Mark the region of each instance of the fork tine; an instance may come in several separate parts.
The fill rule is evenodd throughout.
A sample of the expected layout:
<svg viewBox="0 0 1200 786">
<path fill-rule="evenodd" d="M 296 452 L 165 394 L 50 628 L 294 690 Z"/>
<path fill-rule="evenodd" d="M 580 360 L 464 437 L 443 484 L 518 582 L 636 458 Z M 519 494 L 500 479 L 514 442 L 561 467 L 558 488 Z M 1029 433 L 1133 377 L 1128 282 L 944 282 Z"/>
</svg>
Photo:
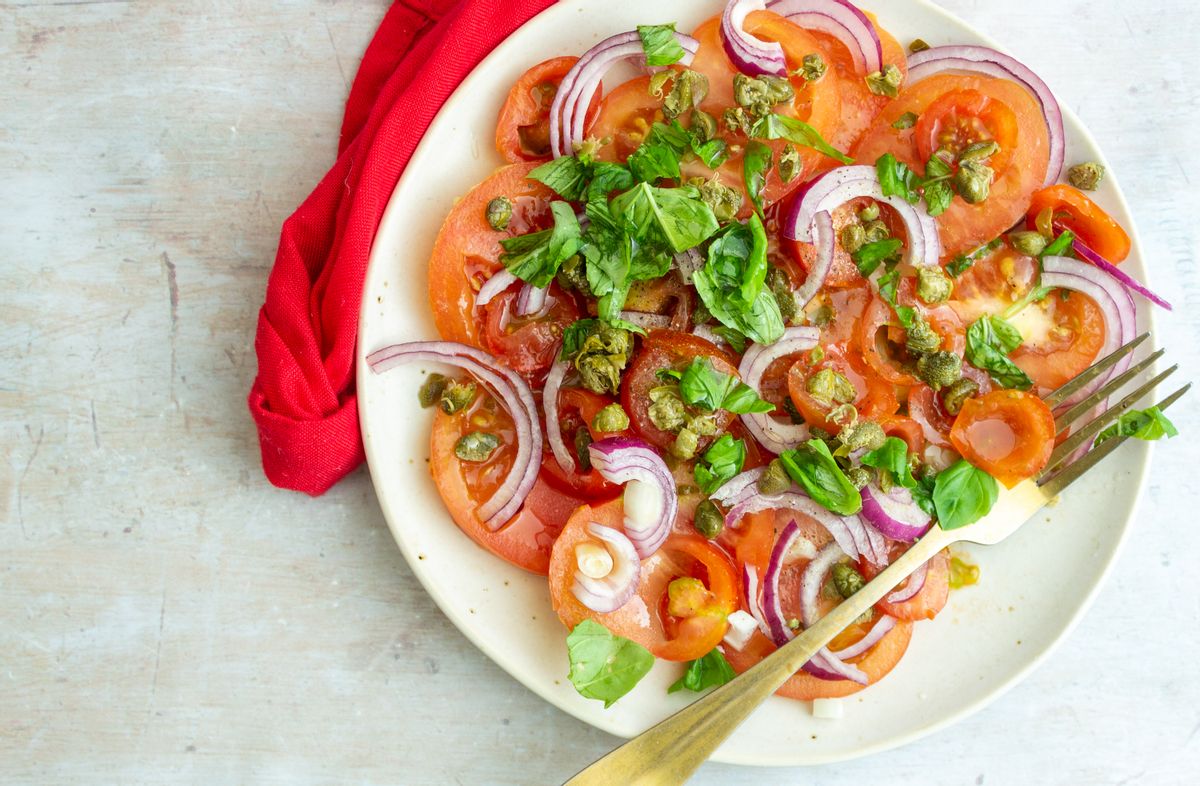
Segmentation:
<svg viewBox="0 0 1200 786">
<path fill-rule="evenodd" d="M 1107 425 L 1113 421 L 1178 369 L 1178 365 L 1174 365 L 1147 382 L 1078 430 L 1054 449 L 1044 470 L 1043 475 L 1047 475 L 1088 440 L 1094 437 Z"/>
<path fill-rule="evenodd" d="M 1143 371 L 1148 368 L 1164 354 L 1165 350 L 1159 349 L 1121 374 L 1109 381 L 1096 391 L 1055 418 L 1056 434 L 1060 433 L 1101 402 L 1113 394 Z"/>
<path fill-rule="evenodd" d="M 1077 376 L 1042 399 L 1053 409 L 1065 401 L 1072 395 L 1083 388 L 1101 374 L 1113 366 L 1137 347 L 1149 337 L 1149 332 L 1142 334 L 1097 362 Z"/>
<path fill-rule="evenodd" d="M 1052 497 L 1058 495 L 1076 480 L 1128 440 L 1129 436 L 1120 436 L 1109 439 L 1049 479 L 1039 482 L 1042 491 Z M 1165 410 L 1190 390 L 1191 382 L 1173 393 L 1156 406 L 1161 410 Z"/>
</svg>

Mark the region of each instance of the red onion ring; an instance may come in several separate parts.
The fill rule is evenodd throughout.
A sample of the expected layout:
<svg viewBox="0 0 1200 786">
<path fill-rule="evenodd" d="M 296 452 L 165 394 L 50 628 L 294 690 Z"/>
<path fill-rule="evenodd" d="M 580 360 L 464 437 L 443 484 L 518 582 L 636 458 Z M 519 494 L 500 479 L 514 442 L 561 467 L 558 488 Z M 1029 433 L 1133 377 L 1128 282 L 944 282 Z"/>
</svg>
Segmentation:
<svg viewBox="0 0 1200 786">
<path fill-rule="evenodd" d="M 908 252 L 906 261 L 915 266 L 939 265 L 942 249 L 936 220 L 928 214 L 923 205 L 915 206 L 898 197 L 884 196 L 874 166 L 856 165 L 835 168 L 808 184 L 783 219 L 783 233 L 786 238 L 808 243 L 815 243 L 813 231 L 817 214 L 821 212 L 831 213 L 839 206 L 852 199 L 865 196 L 890 206 L 902 220 L 908 237 Z"/>
<path fill-rule="evenodd" d="M 926 533 L 932 525 L 932 518 L 915 503 L 910 492 L 902 487 L 897 486 L 887 495 L 873 482 L 860 490 L 863 506 L 860 516 L 883 535 L 894 540 L 909 542 Z"/>
<path fill-rule="evenodd" d="M 475 306 L 484 306 L 510 286 L 520 280 L 506 269 L 500 269 L 484 283 L 475 297 Z"/>
<path fill-rule="evenodd" d="M 531 391 L 524 379 L 490 355 L 475 348 L 455 342 L 427 341 L 391 345 L 377 350 L 366 357 L 366 362 L 375 374 L 383 373 L 403 363 L 422 361 L 443 363 L 456 366 L 469 372 L 491 390 L 498 403 L 512 415 L 517 435 L 517 454 L 508 475 L 493 496 L 479 506 L 475 513 L 491 531 L 497 531 L 517 513 L 536 481 L 542 452 L 542 434 L 538 424 L 538 410 Z"/>
<path fill-rule="evenodd" d="M 923 588 L 928 573 L 929 565 L 928 560 L 915 570 L 910 576 L 904 586 L 894 591 L 885 598 L 890 603 L 900 603 L 909 600 L 917 595 Z"/>
<path fill-rule="evenodd" d="M 912 85 L 933 75 L 949 71 L 964 71 L 991 77 L 1016 81 L 1032 93 L 1041 106 L 1049 136 L 1049 160 L 1043 186 L 1050 186 L 1058 180 L 1064 164 L 1066 144 L 1062 111 L 1052 91 L 1036 73 L 1011 56 L 987 47 L 975 45 L 956 45 L 935 47 L 910 55 L 908 61 L 907 85 Z"/>
<path fill-rule="evenodd" d="M 897 624 L 897 619 L 889 615 L 881 615 L 865 637 L 854 644 L 842 650 L 832 653 L 832 655 L 840 660 L 847 660 L 865 653 L 886 636 Z"/>
<path fill-rule="evenodd" d="M 638 31 L 631 31 L 612 36 L 586 51 L 562 79 L 551 106 L 549 122 L 551 150 L 555 157 L 574 154 L 575 146 L 583 141 L 586 110 L 598 88 L 604 75 L 614 65 L 624 59 L 641 58 L 644 63 L 644 49 Z M 699 47 L 699 42 L 693 37 L 676 32 L 675 36 L 685 51 L 679 63 L 686 66 L 690 64 Z"/>
<path fill-rule="evenodd" d="M 817 258 L 800 289 L 794 295 L 798 309 L 803 310 L 817 294 L 823 286 L 833 263 L 836 251 L 836 233 L 830 212 L 822 211 L 815 214 L 810 234 L 814 239 L 814 245 L 817 251 Z"/>
<path fill-rule="evenodd" d="M 788 74 L 783 49 L 779 43 L 762 41 L 745 31 L 745 20 L 752 11 L 765 10 L 766 6 L 764 0 L 730 0 L 723 11 L 720 26 L 723 47 L 730 60 L 739 71 L 751 76 L 769 74 L 786 78 Z"/>
<path fill-rule="evenodd" d="M 771 630 L 761 610 L 759 587 L 756 568 L 748 564 L 743 567 L 743 589 L 749 612 L 755 619 L 758 624 L 760 630 L 768 639 L 772 638 Z"/>
<path fill-rule="evenodd" d="M 1142 295 L 1152 302 L 1169 311 L 1174 310 L 1170 303 L 1130 276 L 1086 245 L 1077 239 L 1073 243 L 1073 250 L 1081 258 L 1110 274 L 1120 282 L 1125 287 Z"/>
<path fill-rule="evenodd" d="M 763 376 L 771 364 L 780 357 L 807 351 L 816 346 L 820 333 L 817 327 L 793 327 L 785 330 L 781 338 L 772 345 L 753 345 L 744 354 L 739 367 L 739 375 L 744 383 L 757 392 L 760 388 Z M 768 413 L 752 413 L 740 417 L 752 436 L 767 449 L 777 454 L 797 446 L 809 438 L 808 425 L 787 423 L 777 420 Z"/>
<path fill-rule="evenodd" d="M 558 412 L 558 394 L 567 374 L 572 367 L 570 361 L 557 361 L 552 367 L 546 378 L 542 399 L 546 436 L 552 452 L 561 469 L 568 473 L 576 472 L 576 463 L 575 459 L 563 440 Z"/>
<path fill-rule="evenodd" d="M 640 570 L 640 560 L 633 544 L 623 533 L 591 521 L 587 529 L 592 536 L 602 541 L 613 559 L 613 567 L 609 574 L 600 580 L 584 575 L 576 567 L 572 592 L 581 603 L 593 611 L 600 613 L 609 613 L 622 607 L 630 600 L 638 587 Z"/>
<path fill-rule="evenodd" d="M 825 527 L 844 552 L 856 560 L 861 556 L 860 544 L 867 545 L 866 533 L 861 521 L 855 516 L 842 518 L 832 513 L 800 492 L 786 492 L 775 496 L 754 496 L 734 506 L 726 516 L 725 526 L 732 528 L 746 515 L 767 510 L 790 510 L 801 513 L 812 518 Z"/>
<path fill-rule="evenodd" d="M 874 26 L 868 17 L 854 5 L 844 0 L 773 0 L 767 5 L 767 9 L 784 17 L 801 27 L 826 33 L 837 39 L 847 48 L 853 59 L 856 67 L 864 76 L 883 69 L 882 43 Z"/>
<path fill-rule="evenodd" d="M 819 619 L 816 603 L 825 576 L 836 562 L 845 556 L 836 541 L 826 545 L 806 567 L 801 578 L 801 615 L 806 628 Z M 869 682 L 864 672 L 852 665 L 844 663 L 826 648 L 822 648 L 803 668 L 809 673 L 822 679 L 831 680 L 849 679 L 864 685 Z M 788 532 L 786 527 L 771 555 L 771 562 L 782 561 L 782 556 L 791 545 L 790 539 L 782 550 L 780 546 Z M 795 635 L 784 623 L 782 630 L 785 637 L 782 641 L 776 639 L 777 646 L 781 646 Z M 770 578 L 770 566 L 764 577 L 764 600 L 772 582 Z M 771 604 L 764 604 L 764 613 L 770 624 L 772 611 Z M 773 578 L 777 588 L 778 572 Z M 782 613 L 777 614 L 782 622 Z M 795 521 L 789 527 L 795 527 Z"/>
<path fill-rule="evenodd" d="M 548 287 L 535 287 L 529 284 L 524 284 L 518 296 L 516 306 L 516 312 L 518 316 L 527 316 L 536 315 L 544 309 L 548 310 L 548 305 L 553 305 L 553 298 L 548 299 Z"/>
<path fill-rule="evenodd" d="M 726 481 L 723 485 L 710 495 L 710 499 L 721 504 L 735 504 L 742 499 L 734 499 L 749 489 L 751 493 L 757 493 L 756 484 L 765 471 L 765 467 L 758 467 L 743 472 Z"/>
<path fill-rule="evenodd" d="M 624 525 L 628 536 L 643 559 L 656 552 L 668 536 L 676 518 L 678 506 L 678 494 L 673 475 L 659 454 L 645 442 L 633 438 L 613 437 L 592 444 L 589 448 L 593 468 L 611 482 L 624 485 L 635 481 L 656 487 L 662 496 L 656 520 L 648 524 L 630 516 L 627 509 Z"/>
</svg>

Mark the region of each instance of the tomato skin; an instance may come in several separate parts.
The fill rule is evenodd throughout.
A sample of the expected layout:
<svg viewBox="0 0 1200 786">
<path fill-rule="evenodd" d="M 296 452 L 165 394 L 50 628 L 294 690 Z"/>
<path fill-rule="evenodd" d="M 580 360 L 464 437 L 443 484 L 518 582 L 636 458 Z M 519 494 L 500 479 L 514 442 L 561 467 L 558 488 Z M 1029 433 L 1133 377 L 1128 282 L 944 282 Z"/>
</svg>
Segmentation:
<svg viewBox="0 0 1200 786">
<path fill-rule="evenodd" d="M 546 372 L 556 359 L 563 330 L 578 319 L 580 314 L 573 301 L 552 283 L 550 295 L 556 299 L 546 316 L 535 318 L 522 318 L 513 315 L 518 295 L 515 291 L 505 292 L 492 299 L 484 308 L 486 315 L 484 339 L 490 352 L 504 359 L 508 366 L 522 375 L 535 376 Z"/>
<path fill-rule="evenodd" d="M 982 397 L 965 400 L 950 435 L 951 442 L 963 457 L 1010 488 L 1027 478 L 1035 476 L 1046 464 L 1054 447 L 1055 433 L 1054 417 L 1047 405 L 1033 393 L 1014 390 L 997 390 Z"/>
<path fill-rule="evenodd" d="M 925 384 L 918 384 L 909 390 L 908 406 L 909 414 L 913 420 L 921 428 L 923 437 L 932 445 L 943 448 L 950 447 L 949 435 L 954 423 L 954 418 L 945 412 L 937 394 Z"/>
<path fill-rule="evenodd" d="M 1131 241 L 1124 229 L 1089 197 L 1074 187 L 1064 184 L 1057 184 L 1033 193 L 1027 214 L 1026 227 L 1035 231 L 1039 214 L 1046 210 L 1052 210 L 1054 215 L 1053 222 L 1057 231 L 1069 230 L 1083 243 L 1108 261 L 1117 264 L 1126 259 L 1131 251 Z"/>
<path fill-rule="evenodd" d="M 840 431 L 840 426 L 826 417 L 835 406 L 828 406 L 814 398 L 807 390 L 807 384 L 810 377 L 822 369 L 830 369 L 846 377 L 856 390 L 856 399 L 852 402 L 863 419 L 876 420 L 895 414 L 899 406 L 893 385 L 877 375 L 853 353 L 837 347 L 828 347 L 822 360 L 812 365 L 803 359 L 794 363 L 788 371 L 787 384 L 790 399 L 809 424 L 833 433 Z"/>
<path fill-rule="evenodd" d="M 501 109 L 497 122 L 495 142 L 496 149 L 505 160 L 514 163 L 526 161 L 544 161 L 551 158 L 548 123 L 550 107 L 556 90 L 563 78 L 579 59 L 573 56 L 564 56 L 550 59 L 534 65 L 524 73 L 510 91 Z M 589 104 L 585 124 L 590 123 L 598 110 L 602 86 Z"/>
<path fill-rule="evenodd" d="M 949 595 L 949 570 L 950 558 L 947 550 L 943 550 L 932 557 L 921 590 L 913 597 L 905 601 L 894 603 L 885 599 L 878 602 L 875 607 L 880 611 L 901 620 L 916 621 L 935 618 L 946 605 Z M 868 582 L 882 570 L 863 559 L 859 565 L 860 572 Z M 893 560 L 906 548 L 898 545 L 893 551 Z M 906 582 L 896 589 L 906 586 Z"/>
<path fill-rule="evenodd" d="M 669 448 L 675 441 L 675 434 L 657 428 L 649 417 L 651 403 L 649 391 L 664 384 L 657 374 L 660 369 L 683 369 L 696 357 L 708 357 L 716 371 L 738 378 L 737 368 L 732 359 L 715 345 L 705 339 L 686 333 L 670 330 L 652 330 L 642 340 L 641 348 L 623 377 L 621 391 L 622 405 L 630 416 L 633 431 L 644 440 L 660 448 Z M 727 430 L 735 416 L 723 409 L 715 412 L 719 435 Z M 711 441 L 712 436 L 700 440 L 701 449 Z"/>
<path fill-rule="evenodd" d="M 888 437 L 897 437 L 905 442 L 910 452 L 919 455 L 923 454 L 926 440 L 922 426 L 912 417 L 893 415 L 884 417 L 880 421 L 881 426 Z"/>
<path fill-rule="evenodd" d="M 972 143 L 994 140 L 1001 149 L 986 161 L 998 177 L 1002 177 L 1010 165 L 1018 142 L 1019 130 L 1016 116 L 1006 104 L 974 89 L 948 91 L 936 99 L 919 117 L 913 135 L 921 160 L 926 161 L 939 149 L 948 148 L 957 156 Z"/>
<path fill-rule="evenodd" d="M 740 606 L 739 585 L 734 567 L 725 554 L 698 535 L 671 534 L 660 550 L 643 561 L 637 594 L 617 611 L 602 614 L 592 611 L 578 601 L 571 590 L 574 580 L 576 546 L 590 538 L 586 527 L 594 522 L 623 532 L 624 510 L 620 499 L 602 505 L 579 508 L 567 523 L 554 546 L 549 572 L 551 603 L 563 624 L 571 630 L 584 619 L 594 619 L 615 634 L 629 638 L 647 648 L 657 657 L 674 661 L 685 661 L 699 658 L 711 651 L 722 639 L 728 627 L 726 617 Z M 695 616 L 680 618 L 671 616 L 667 610 L 667 587 L 674 578 L 699 577 L 710 594 L 711 604 Z"/>
<path fill-rule="evenodd" d="M 597 394 L 583 388 L 567 387 L 560 389 L 558 399 L 558 413 L 564 441 L 571 449 L 575 430 L 581 426 L 586 427 L 593 441 L 598 441 L 606 438 L 625 435 L 627 431 L 613 433 L 599 432 L 592 427 L 592 422 L 599 411 L 613 402 L 613 398 Z M 590 500 L 608 500 L 621 493 L 622 487 L 606 480 L 595 469 L 582 474 L 574 464 L 568 471 L 561 468 L 551 452 L 547 452 L 543 460 L 542 475 L 551 485 L 569 494 L 578 495 Z"/>
</svg>

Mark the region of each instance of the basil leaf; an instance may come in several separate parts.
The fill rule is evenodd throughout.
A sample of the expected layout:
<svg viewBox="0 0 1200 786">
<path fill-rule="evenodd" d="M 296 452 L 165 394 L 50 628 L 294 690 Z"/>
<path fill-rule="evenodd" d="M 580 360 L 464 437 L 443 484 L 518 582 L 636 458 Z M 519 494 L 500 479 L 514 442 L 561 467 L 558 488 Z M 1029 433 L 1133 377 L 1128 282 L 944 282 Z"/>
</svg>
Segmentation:
<svg viewBox="0 0 1200 786">
<path fill-rule="evenodd" d="M 920 201 L 920 197 L 914 189 L 917 182 L 916 174 L 905 164 L 897 160 L 893 154 L 887 152 L 876 161 L 876 168 L 883 195 L 903 198 L 911 204 L 915 204 Z"/>
<path fill-rule="evenodd" d="M 596 161 L 591 166 L 591 180 L 587 187 L 585 196 L 588 202 L 599 201 L 607 202 L 608 196 L 614 192 L 627 190 L 634 185 L 634 178 L 630 171 L 623 165 L 604 161 Z"/>
<path fill-rule="evenodd" d="M 725 409 L 736 414 L 760 413 L 773 411 L 775 406 L 760 399 L 754 391 L 735 377 L 716 370 L 708 357 L 701 356 L 695 358 L 677 377 L 680 384 L 680 393 L 684 402 L 699 409 L 710 412 L 719 409 Z"/>
<path fill-rule="evenodd" d="M 1032 380 L 1007 355 L 1021 345 L 1022 339 L 1016 328 L 1000 317 L 983 315 L 967 329 L 966 359 L 977 368 L 987 371 L 995 382 L 1005 388 L 1028 390 L 1033 386 Z"/>
<path fill-rule="evenodd" d="M 975 467 L 965 460 L 961 460 L 937 475 L 932 497 L 939 525 L 944 530 L 957 529 L 977 521 L 989 512 L 998 498 L 999 490 L 997 481 L 986 472 Z"/>
<path fill-rule="evenodd" d="M 588 167 L 574 156 L 562 156 L 533 169 L 526 177 L 543 183 L 564 199 L 571 201 L 580 201 L 583 197 L 588 177 Z"/>
<path fill-rule="evenodd" d="M 743 173 L 746 189 L 758 213 L 761 214 L 763 209 L 762 198 L 762 191 L 765 187 L 767 174 L 772 166 L 772 151 L 770 147 L 760 142 L 751 140 L 746 146 L 743 161 Z"/>
<path fill-rule="evenodd" d="M 700 659 L 690 661 L 683 676 L 668 688 L 668 693 L 674 693 L 685 688 L 694 692 L 701 692 L 712 687 L 717 687 L 730 681 L 736 676 L 731 666 L 719 650 L 714 649 Z"/>
<path fill-rule="evenodd" d="M 567 202 L 555 201 L 550 204 L 555 224 L 553 228 L 510 238 L 501 239 L 500 243 L 504 250 L 500 257 L 506 268 L 515 276 L 537 287 L 547 287 L 553 279 L 563 261 L 577 252 L 581 245 L 581 230 L 573 209 Z"/>
<path fill-rule="evenodd" d="M 697 484 L 706 495 L 710 495 L 726 482 L 742 471 L 746 455 L 746 446 L 743 440 L 733 438 L 730 434 L 726 433 L 713 443 L 704 453 L 701 460 L 696 463 L 693 474 Z"/>
<path fill-rule="evenodd" d="M 895 437 L 888 437 L 881 447 L 863 455 L 860 461 L 863 465 L 890 472 L 896 483 L 910 489 L 914 488 L 918 484 L 912 474 L 910 463 L 908 459 L 908 447 L 904 441 Z"/>
<path fill-rule="evenodd" d="M 708 167 L 715 170 L 721 166 L 727 158 L 727 144 L 724 139 L 717 137 L 702 142 L 693 134 L 690 145 L 692 152 Z"/>
<path fill-rule="evenodd" d="M 597 319 L 586 318 L 578 320 L 563 330 L 561 351 L 559 358 L 564 360 L 572 357 L 579 353 L 585 339 L 597 331 L 600 323 Z"/>
<path fill-rule="evenodd" d="M 855 251 L 851 255 L 861 274 L 865 277 L 870 276 L 879 266 L 882 262 L 897 255 L 903 244 L 901 240 L 893 238 L 866 243 Z"/>
<path fill-rule="evenodd" d="M 600 623 L 588 619 L 579 623 L 566 638 L 570 668 L 568 677 L 578 692 L 586 698 L 602 700 L 607 708 L 631 690 L 651 670 L 655 659 L 649 651 L 631 640 L 614 635 Z"/>
<path fill-rule="evenodd" d="M 631 153 L 627 160 L 627 164 L 632 173 L 638 180 L 654 184 L 658 179 L 676 179 L 680 178 L 679 158 L 678 153 L 669 146 L 659 141 L 647 140 Z"/>
<path fill-rule="evenodd" d="M 747 337 L 738 330 L 724 325 L 718 325 L 712 329 L 715 334 L 725 340 L 737 353 L 741 354 L 746 351 Z"/>
<path fill-rule="evenodd" d="M 750 136 L 758 138 L 772 140 L 782 139 L 817 151 L 844 164 L 849 165 L 854 163 L 854 159 L 841 152 L 828 143 L 813 126 L 797 119 L 777 114 L 768 114 L 752 125 Z"/>
<path fill-rule="evenodd" d="M 693 284 L 705 306 L 721 323 L 758 343 L 768 344 L 776 342 L 784 332 L 784 323 L 775 297 L 764 285 L 767 269 L 766 252 L 767 244 L 765 230 L 759 217 L 755 213 L 746 224 L 734 223 L 727 226 L 709 246 L 706 264 L 693 275 Z"/>
<path fill-rule="evenodd" d="M 899 268 L 893 268 L 878 279 L 878 287 L 881 297 L 891 306 L 902 326 L 907 330 L 912 328 L 917 314 L 915 308 L 897 304 L 896 294 L 900 277 Z"/>
<path fill-rule="evenodd" d="M 633 239 L 640 241 L 660 242 L 668 246 L 677 254 L 700 244 L 718 230 L 719 225 L 710 207 L 699 198 L 699 192 L 693 187 L 671 188 L 658 188 L 642 182 L 614 199 L 610 204 L 612 215 L 620 220 Z"/>
<path fill-rule="evenodd" d="M 674 23 L 665 25 L 638 25 L 637 30 L 641 39 L 645 56 L 646 64 L 650 66 L 665 66 L 673 64 L 683 58 L 685 51 L 676 36 Z"/>
<path fill-rule="evenodd" d="M 953 199 L 954 193 L 949 181 L 939 181 L 924 186 L 923 190 L 927 213 L 932 217 L 937 217 L 946 211 L 950 206 Z"/>
<path fill-rule="evenodd" d="M 936 516 L 937 511 L 933 501 L 933 493 L 936 483 L 936 477 L 927 475 L 919 479 L 915 485 L 910 489 L 915 503 L 929 516 Z"/>
<path fill-rule="evenodd" d="M 756 414 L 773 412 L 776 406 L 760 398 L 754 390 L 744 383 L 740 382 L 725 396 L 720 408 L 735 414 Z"/>
<path fill-rule="evenodd" d="M 783 452 L 780 458 L 789 476 L 804 489 L 811 499 L 831 511 L 846 516 L 857 513 L 862 505 L 860 493 L 849 480 L 833 458 L 825 442 L 813 438 L 797 449 Z"/>
<path fill-rule="evenodd" d="M 1154 441 L 1165 437 L 1170 438 L 1177 436 L 1179 432 L 1174 425 L 1157 406 L 1142 410 L 1134 410 L 1122 414 L 1116 422 L 1100 432 L 1095 441 L 1097 446 L 1110 439 L 1118 437 L 1130 437 L 1147 441 Z"/>
<path fill-rule="evenodd" d="M 952 276 L 957 277 L 974 265 L 979 260 L 1001 247 L 1004 243 L 1003 238 L 995 238 L 987 244 L 977 249 L 969 255 L 959 255 L 945 266 L 946 271 Z"/>
<path fill-rule="evenodd" d="M 1072 248 L 1075 236 L 1071 231 L 1067 230 L 1062 232 L 1058 237 L 1046 246 L 1039 256 L 1039 258 L 1044 258 L 1048 256 L 1063 256 Z"/>
<path fill-rule="evenodd" d="M 948 177 L 952 175 L 953 171 L 950 165 L 935 153 L 928 160 L 926 165 L 925 180 L 928 181 L 932 179 Z"/>
</svg>

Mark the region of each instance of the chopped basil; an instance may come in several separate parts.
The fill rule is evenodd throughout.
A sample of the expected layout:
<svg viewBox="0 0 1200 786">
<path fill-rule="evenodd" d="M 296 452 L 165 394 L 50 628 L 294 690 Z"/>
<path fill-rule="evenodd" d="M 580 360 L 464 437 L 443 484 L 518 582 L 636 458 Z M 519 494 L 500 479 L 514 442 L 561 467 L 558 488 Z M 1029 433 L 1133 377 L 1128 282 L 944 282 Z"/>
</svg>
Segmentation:
<svg viewBox="0 0 1200 786">
<path fill-rule="evenodd" d="M 902 198 L 912 204 L 916 204 L 921 198 L 915 190 L 918 183 L 917 175 L 905 164 L 897 160 L 893 154 L 887 152 L 876 161 L 876 169 L 881 188 L 884 195 Z"/>
<path fill-rule="evenodd" d="M 555 201 L 550 204 L 555 223 L 553 228 L 499 240 L 503 250 L 501 261 L 512 274 L 536 287 L 547 287 L 553 279 L 563 261 L 577 252 L 581 244 L 581 230 L 573 209 L 567 202 Z"/>
<path fill-rule="evenodd" d="M 1061 233 L 1058 237 L 1046 246 L 1039 256 L 1040 258 L 1044 258 L 1048 256 L 1064 256 L 1072 247 L 1076 236 L 1071 231 L 1067 230 Z"/>
<path fill-rule="evenodd" d="M 772 149 L 759 141 L 750 141 L 746 147 L 743 160 L 743 174 L 747 193 L 750 197 L 757 212 L 761 215 L 763 209 L 762 192 L 765 186 L 767 175 L 772 165 Z"/>
<path fill-rule="evenodd" d="M 892 238 L 863 244 L 853 251 L 851 255 L 861 274 L 865 277 L 869 276 L 886 260 L 896 257 L 903 244 L 899 239 Z"/>
<path fill-rule="evenodd" d="M 912 128 L 916 123 L 918 119 L 918 115 L 910 111 L 901 115 L 896 121 L 892 123 L 892 127 L 898 130 L 904 130 Z"/>
<path fill-rule="evenodd" d="M 987 244 L 977 249 L 969 255 L 959 255 L 945 266 L 946 271 L 955 277 L 959 276 L 971 267 L 978 261 L 1002 246 L 1004 242 L 1002 238 L 995 238 Z"/>
<path fill-rule="evenodd" d="M 591 164 L 591 179 L 588 184 L 585 196 L 587 201 L 606 201 L 611 193 L 626 190 L 633 186 L 634 180 L 632 173 L 624 165 L 603 161 L 596 161 Z"/>
<path fill-rule="evenodd" d="M 554 191 L 565 200 L 579 201 L 583 198 L 589 174 L 587 165 L 574 156 L 562 156 L 533 169 L 526 177 L 542 183 Z"/>
<path fill-rule="evenodd" d="M 746 455 L 746 446 L 743 440 L 734 438 L 728 433 L 723 435 L 708 448 L 694 468 L 694 477 L 698 486 L 706 495 L 710 495 L 726 482 L 742 471 Z"/>
<path fill-rule="evenodd" d="M 579 623 L 566 638 L 570 666 L 569 679 L 578 692 L 586 698 L 604 701 L 606 709 L 631 690 L 652 669 L 655 658 L 647 649 L 630 640 L 613 634 L 600 623 L 588 619 Z"/>
<path fill-rule="evenodd" d="M 985 315 L 974 322 L 967 330 L 966 358 L 972 365 L 987 372 L 996 383 L 1006 388 L 1029 390 L 1034 385 L 1030 377 L 1007 356 L 1022 344 L 1022 337 L 1017 329 L 1001 317 Z"/>
<path fill-rule="evenodd" d="M 936 510 L 939 526 L 944 530 L 956 529 L 976 522 L 990 511 L 998 497 L 999 489 L 997 481 L 988 473 L 975 467 L 964 459 L 938 474 L 932 494 L 932 500 Z"/>
<path fill-rule="evenodd" d="M 680 175 L 679 156 L 668 144 L 660 139 L 648 139 L 629 155 L 627 164 L 634 177 L 641 181 L 655 183 L 660 179 L 678 179 Z"/>
<path fill-rule="evenodd" d="M 1170 438 L 1177 436 L 1179 432 L 1174 425 L 1157 406 L 1142 410 L 1134 410 L 1122 414 L 1116 422 L 1099 433 L 1094 444 L 1098 445 L 1110 439 L 1118 437 L 1130 437 L 1147 441 L 1154 441 L 1165 437 Z"/>
<path fill-rule="evenodd" d="M 735 414 L 763 413 L 774 411 L 774 405 L 760 399 L 754 390 L 734 376 L 728 375 L 716 370 L 708 357 L 698 356 L 681 372 L 663 369 L 661 375 L 679 380 L 681 398 L 689 405 L 708 412 L 724 409 Z"/>
<path fill-rule="evenodd" d="M 683 676 L 668 688 L 668 693 L 674 693 L 680 690 L 685 689 L 698 693 L 712 687 L 717 687 L 731 681 L 736 676 L 731 666 L 719 650 L 714 649 L 706 655 L 690 662 Z"/>
<path fill-rule="evenodd" d="M 797 119 L 777 114 L 769 114 L 754 123 L 750 133 L 752 137 L 770 140 L 782 139 L 817 151 L 846 165 L 853 164 L 854 159 L 841 152 L 828 143 L 813 126 Z"/>
<path fill-rule="evenodd" d="M 811 499 L 831 511 L 845 516 L 857 513 L 862 507 L 861 497 L 858 490 L 837 464 L 824 440 L 813 439 L 794 450 L 786 451 L 779 456 L 790 477 L 803 488 Z"/>
<path fill-rule="evenodd" d="M 674 23 L 664 25 L 638 25 L 637 30 L 641 39 L 647 66 L 665 66 L 674 64 L 684 57 L 685 51 L 676 36 Z"/>
<path fill-rule="evenodd" d="M 767 238 L 761 219 L 755 213 L 746 224 L 734 222 L 723 229 L 709 247 L 705 266 L 693 274 L 693 284 L 703 303 L 713 316 L 725 326 L 760 344 L 772 344 L 781 337 L 785 328 L 776 297 L 764 284 L 768 268 L 766 260 Z"/>
<path fill-rule="evenodd" d="M 863 455 L 860 461 L 863 465 L 890 472 L 895 483 L 911 489 L 917 485 L 917 481 L 913 477 L 908 456 L 908 446 L 903 440 L 896 437 L 888 437 L 882 446 Z"/>
<path fill-rule="evenodd" d="M 670 188 L 657 188 L 645 183 L 640 183 L 611 201 L 611 214 L 620 220 L 633 239 L 640 241 L 648 240 L 665 244 L 675 253 L 683 252 L 701 243 L 717 231 L 718 223 L 710 207 L 700 199 L 698 190 L 692 187 Z"/>
</svg>

